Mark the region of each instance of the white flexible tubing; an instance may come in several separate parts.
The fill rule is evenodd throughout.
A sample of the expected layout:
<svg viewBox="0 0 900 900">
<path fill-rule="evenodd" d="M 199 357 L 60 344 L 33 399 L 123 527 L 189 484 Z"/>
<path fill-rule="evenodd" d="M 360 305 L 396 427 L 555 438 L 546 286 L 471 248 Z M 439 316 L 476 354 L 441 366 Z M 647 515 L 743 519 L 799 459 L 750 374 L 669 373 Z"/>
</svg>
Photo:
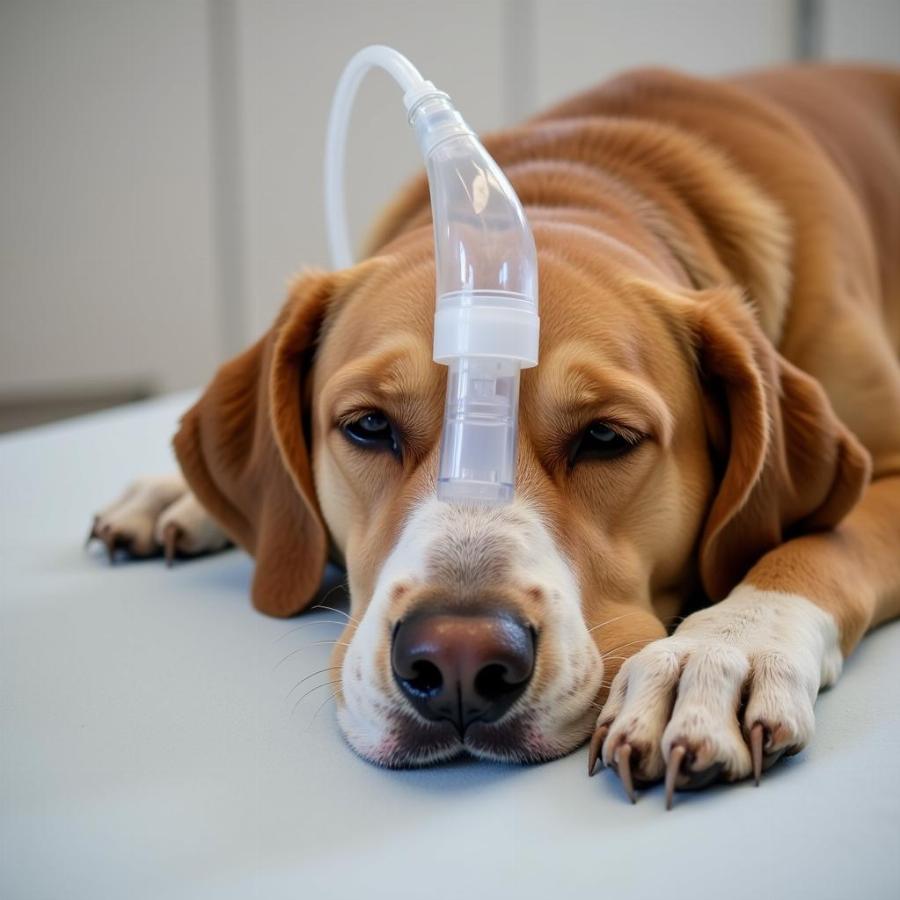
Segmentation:
<svg viewBox="0 0 900 900">
<path fill-rule="evenodd" d="M 404 56 L 390 47 L 379 45 L 371 45 L 357 52 L 347 64 L 337 84 L 328 123 L 324 170 L 326 226 L 333 268 L 340 269 L 352 266 L 354 261 L 348 233 L 344 187 L 345 151 L 350 115 L 354 99 L 362 80 L 371 68 L 379 67 L 392 76 L 404 92 L 404 104 L 408 112 L 412 102 L 426 92 L 435 91 L 434 85 L 424 79 L 412 63 Z"/>
</svg>

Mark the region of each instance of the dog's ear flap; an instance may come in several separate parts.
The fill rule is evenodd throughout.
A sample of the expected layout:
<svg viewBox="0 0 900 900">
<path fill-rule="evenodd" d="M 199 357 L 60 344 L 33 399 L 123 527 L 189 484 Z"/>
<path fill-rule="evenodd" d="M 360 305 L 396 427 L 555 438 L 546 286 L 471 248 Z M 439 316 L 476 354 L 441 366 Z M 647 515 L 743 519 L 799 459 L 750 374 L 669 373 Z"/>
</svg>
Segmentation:
<svg viewBox="0 0 900 900">
<path fill-rule="evenodd" d="M 720 464 L 720 482 L 706 522 L 700 545 L 700 575 L 709 598 L 717 600 L 727 595 L 759 557 L 788 538 L 837 525 L 859 499 L 870 474 L 870 457 L 856 437 L 839 421 L 819 383 L 784 359 L 771 345 L 736 292 L 701 292 L 693 314 L 700 370 L 709 409 L 711 441 Z"/>
<path fill-rule="evenodd" d="M 222 366 L 197 403 L 184 416 L 173 443 L 179 463 L 194 494 L 227 534 L 257 560 L 251 593 L 255 608 L 277 617 L 297 614 L 310 602 L 320 584 L 326 560 L 327 537 L 315 493 L 302 405 L 309 365 L 318 332 L 335 289 L 335 275 L 312 272 L 299 278 L 272 329 L 251 348 Z"/>
</svg>

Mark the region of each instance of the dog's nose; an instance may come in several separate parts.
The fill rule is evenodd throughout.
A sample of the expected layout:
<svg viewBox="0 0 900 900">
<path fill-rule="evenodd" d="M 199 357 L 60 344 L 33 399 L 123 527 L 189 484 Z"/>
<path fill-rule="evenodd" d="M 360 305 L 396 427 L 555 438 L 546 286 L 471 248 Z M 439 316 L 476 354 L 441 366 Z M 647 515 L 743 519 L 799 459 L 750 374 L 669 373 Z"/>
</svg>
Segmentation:
<svg viewBox="0 0 900 900">
<path fill-rule="evenodd" d="M 462 736 L 469 725 L 476 721 L 489 722 L 498 720 L 525 690 L 534 669 L 534 632 L 510 615 L 461 615 L 446 613 L 421 613 L 401 622 L 394 632 L 391 661 L 396 681 L 413 706 L 427 719 L 453 721 Z"/>
</svg>

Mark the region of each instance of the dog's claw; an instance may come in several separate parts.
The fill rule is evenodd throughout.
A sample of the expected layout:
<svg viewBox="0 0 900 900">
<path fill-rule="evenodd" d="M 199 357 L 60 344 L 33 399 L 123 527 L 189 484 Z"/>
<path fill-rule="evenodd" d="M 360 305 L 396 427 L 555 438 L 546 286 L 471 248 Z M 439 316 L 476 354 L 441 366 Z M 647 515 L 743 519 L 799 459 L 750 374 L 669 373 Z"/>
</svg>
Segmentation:
<svg viewBox="0 0 900 900">
<path fill-rule="evenodd" d="M 750 746 L 753 770 L 753 775 L 756 785 L 759 786 L 761 778 L 763 763 L 764 726 L 761 722 L 757 722 L 751 729 L 750 734 Z"/>
<path fill-rule="evenodd" d="M 632 749 L 630 745 L 626 743 L 621 745 L 616 752 L 616 769 L 621 781 L 626 794 L 632 804 L 636 804 L 636 797 L 630 763 L 630 758 Z"/>
<path fill-rule="evenodd" d="M 603 743 L 609 730 L 607 726 L 600 726 L 595 731 L 590 741 L 588 765 L 588 775 L 593 776 L 596 772 L 596 766 L 601 753 Z"/>
<path fill-rule="evenodd" d="M 84 546 L 86 550 L 90 545 L 92 541 L 98 537 L 97 528 L 99 520 L 99 516 L 95 516 L 92 523 L 89 533 L 85 541 Z"/>
<path fill-rule="evenodd" d="M 665 789 L 666 809 L 671 811 L 673 804 L 673 798 L 676 779 L 681 769 L 682 762 L 686 754 L 686 748 L 682 745 L 678 744 L 671 748 L 670 754 L 665 776 Z"/>
<path fill-rule="evenodd" d="M 174 563 L 178 541 L 182 534 L 182 530 L 176 523 L 171 522 L 164 527 L 162 538 L 165 561 L 167 566 L 171 568 Z"/>
</svg>

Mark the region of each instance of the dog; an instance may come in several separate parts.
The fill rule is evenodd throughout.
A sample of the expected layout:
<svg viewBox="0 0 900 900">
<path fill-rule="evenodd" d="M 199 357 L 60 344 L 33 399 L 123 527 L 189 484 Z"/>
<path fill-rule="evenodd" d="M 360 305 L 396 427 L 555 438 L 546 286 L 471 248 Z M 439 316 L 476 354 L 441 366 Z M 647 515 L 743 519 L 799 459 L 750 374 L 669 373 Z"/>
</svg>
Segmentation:
<svg viewBox="0 0 900 900">
<path fill-rule="evenodd" d="M 589 772 L 600 762 L 616 770 L 631 800 L 640 786 L 664 780 L 667 792 L 753 776 L 812 739 L 817 692 L 837 681 L 844 660 L 868 630 L 900 612 L 900 70 L 812 65 L 707 80 L 654 69 L 628 73 L 484 141 L 524 204 L 538 250 L 541 303 L 540 365 L 522 374 L 516 499 L 500 508 L 439 503 L 435 488 L 446 370 L 431 361 L 434 296 L 433 238 L 427 181 L 411 182 L 375 226 L 367 258 L 347 271 L 302 273 L 269 331 L 247 351 L 224 365 L 181 423 L 173 442 L 183 475 L 141 480 L 94 521 L 91 536 L 133 555 L 189 556 L 237 544 L 255 557 L 252 602 L 264 614 L 293 617 L 314 598 L 329 554 L 347 569 L 351 613 L 331 663 L 341 671 L 337 718 L 350 747 L 367 760 L 388 767 L 420 766 L 467 754 L 494 760 L 537 762 L 564 756 L 590 739 Z"/>
</svg>

